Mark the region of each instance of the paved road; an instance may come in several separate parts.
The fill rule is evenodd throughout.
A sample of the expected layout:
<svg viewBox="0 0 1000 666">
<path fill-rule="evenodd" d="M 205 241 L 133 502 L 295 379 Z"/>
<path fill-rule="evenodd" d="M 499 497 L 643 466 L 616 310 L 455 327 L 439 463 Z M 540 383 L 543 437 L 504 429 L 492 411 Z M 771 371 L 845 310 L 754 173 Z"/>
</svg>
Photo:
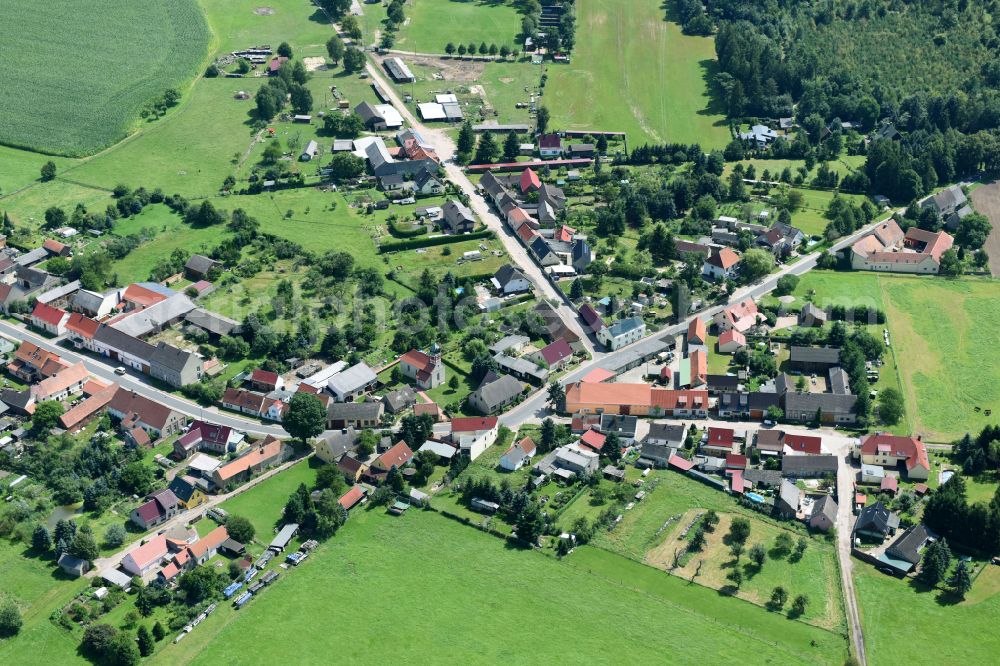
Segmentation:
<svg viewBox="0 0 1000 666">
<path fill-rule="evenodd" d="M 183 526 L 189 523 L 193 518 L 230 499 L 249 490 L 264 481 L 298 463 L 307 464 L 308 456 L 287 462 L 252 479 L 241 486 L 226 494 L 212 496 L 204 503 L 197 507 L 180 512 L 173 517 L 155 527 L 155 532 L 151 532 L 136 540 L 122 547 L 119 551 L 107 556 L 95 560 L 89 576 L 97 575 L 107 570 L 116 568 L 126 554 L 147 540 L 156 533 L 160 533 L 178 525 Z"/>
<path fill-rule="evenodd" d="M 0 322 L 0 332 L 18 340 L 27 340 L 47 350 L 57 353 L 63 358 L 73 363 L 82 362 L 93 376 L 107 382 L 114 382 L 139 394 L 154 400 L 190 417 L 200 419 L 209 418 L 212 422 L 237 429 L 251 434 L 287 437 L 287 432 L 278 425 L 268 425 L 210 407 L 205 407 L 152 386 L 148 377 L 130 370 L 128 374 L 121 376 L 114 374 L 115 365 L 112 360 L 92 355 L 79 354 L 66 347 L 58 345 L 59 339 L 46 338 L 31 331 L 22 325 L 16 325 L 6 322 Z"/>
<path fill-rule="evenodd" d="M 451 138 L 445 131 L 424 125 L 410 111 L 401 100 L 395 90 L 382 75 L 378 66 L 369 61 L 366 66 L 368 73 L 386 93 L 393 105 L 413 128 L 432 144 L 441 160 L 449 180 L 456 184 L 469 199 L 470 207 L 501 241 L 513 261 L 535 285 L 537 291 L 553 305 L 562 321 L 582 339 L 588 351 L 596 358 L 603 357 L 603 353 L 595 348 L 592 341 L 585 332 L 576 311 L 565 302 L 562 296 L 548 280 L 541 269 L 518 239 L 493 211 L 460 166 L 454 162 L 456 147 Z"/>
<path fill-rule="evenodd" d="M 564 385 L 577 381 L 590 371 L 598 367 L 613 370 L 620 368 L 624 360 L 639 350 L 658 350 L 666 348 L 667 342 L 686 330 L 693 318 L 709 319 L 729 305 L 749 297 L 757 300 L 774 289 L 779 279 L 786 275 L 801 276 L 815 267 L 821 253 L 816 252 L 801 258 L 797 263 L 783 266 L 780 271 L 770 275 L 761 282 L 736 290 L 727 303 L 716 305 L 690 316 L 682 322 L 614 352 L 609 353 L 584 363 L 561 380 Z M 548 414 L 547 403 L 547 391 L 543 389 L 535 392 L 522 402 L 501 416 L 501 422 L 512 429 L 523 422 L 543 417 Z M 852 235 L 844 238 L 833 245 L 832 249 L 840 250 L 852 244 L 880 223 L 873 222 Z"/>
</svg>

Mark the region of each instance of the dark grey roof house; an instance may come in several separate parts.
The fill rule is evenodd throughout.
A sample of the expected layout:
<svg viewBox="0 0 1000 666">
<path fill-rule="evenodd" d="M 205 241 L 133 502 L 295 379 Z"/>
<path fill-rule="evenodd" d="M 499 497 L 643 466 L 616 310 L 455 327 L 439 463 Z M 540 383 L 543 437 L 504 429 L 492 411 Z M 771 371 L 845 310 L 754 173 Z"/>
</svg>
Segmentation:
<svg viewBox="0 0 1000 666">
<path fill-rule="evenodd" d="M 475 224 L 475 219 L 471 210 L 460 201 L 456 200 L 449 200 L 442 208 L 442 226 L 452 233 L 458 234 L 472 232 Z"/>
<path fill-rule="evenodd" d="M 835 455 L 787 455 L 782 458 L 782 475 L 786 478 L 820 478 L 828 476 L 836 476 L 838 468 L 838 461 Z"/>
</svg>

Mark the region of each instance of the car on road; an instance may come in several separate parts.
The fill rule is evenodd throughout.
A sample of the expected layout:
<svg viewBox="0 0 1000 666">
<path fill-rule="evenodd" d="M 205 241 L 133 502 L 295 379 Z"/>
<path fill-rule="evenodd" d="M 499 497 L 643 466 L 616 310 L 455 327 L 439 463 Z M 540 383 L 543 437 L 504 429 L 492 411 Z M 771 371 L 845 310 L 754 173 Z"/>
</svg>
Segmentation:
<svg viewBox="0 0 1000 666">
<path fill-rule="evenodd" d="M 125 375 L 126 373 L 126 368 L 123 366 L 119 366 L 114 369 L 114 373 L 117 375 Z"/>
</svg>

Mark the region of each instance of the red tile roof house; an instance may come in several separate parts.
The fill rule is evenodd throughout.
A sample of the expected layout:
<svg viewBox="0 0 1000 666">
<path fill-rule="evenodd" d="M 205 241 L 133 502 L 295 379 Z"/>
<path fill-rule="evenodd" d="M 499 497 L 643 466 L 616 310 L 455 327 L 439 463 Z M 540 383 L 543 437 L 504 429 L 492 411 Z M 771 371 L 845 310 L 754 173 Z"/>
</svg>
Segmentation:
<svg viewBox="0 0 1000 666">
<path fill-rule="evenodd" d="M 188 551 L 190 554 L 190 567 L 203 564 L 216 554 L 219 548 L 229 537 L 227 529 L 223 526 L 219 526 L 210 532 L 204 537 L 188 547 Z"/>
<path fill-rule="evenodd" d="M 735 431 L 729 428 L 709 427 L 706 440 L 701 445 L 701 449 L 703 453 L 711 454 L 717 457 L 724 457 L 733 453 L 738 453 L 739 447 L 735 439 Z"/>
<path fill-rule="evenodd" d="M 192 423 L 187 432 L 175 441 L 173 446 L 174 450 L 173 456 L 179 460 L 184 460 L 196 451 L 205 451 L 225 456 L 229 451 L 229 445 L 233 432 L 232 428 L 198 420 Z"/>
<path fill-rule="evenodd" d="M 740 260 L 740 256 L 730 248 L 724 247 L 711 255 L 704 261 L 703 268 L 703 273 L 710 278 L 718 280 L 724 280 L 732 277 L 736 270 Z"/>
<path fill-rule="evenodd" d="M 742 348 L 746 347 L 747 343 L 745 336 L 740 332 L 734 329 L 722 332 L 718 339 L 717 351 L 722 354 L 732 354 Z"/>
<path fill-rule="evenodd" d="M 565 365 L 573 357 L 573 351 L 569 344 L 562 338 L 559 338 L 542 349 L 529 355 L 530 359 L 537 363 L 543 362 L 546 367 L 551 371 L 557 370 Z"/>
<path fill-rule="evenodd" d="M 606 436 L 598 431 L 591 429 L 584 433 L 579 440 L 580 447 L 591 450 L 596 453 L 600 454 L 603 447 L 606 441 Z"/>
<path fill-rule="evenodd" d="M 707 353 L 702 349 L 697 349 L 690 354 L 690 384 L 691 388 L 704 387 L 707 383 Z"/>
<path fill-rule="evenodd" d="M 366 474 L 368 478 L 377 483 L 384 481 L 390 470 L 394 467 L 401 470 L 413 457 L 413 453 L 409 446 L 405 442 L 401 440 L 373 461 L 369 469 Z"/>
<path fill-rule="evenodd" d="M 89 372 L 83 363 L 77 363 L 31 386 L 30 390 L 36 401 L 54 400 L 61 401 L 66 399 L 71 395 L 81 393 L 85 382 L 89 379 Z"/>
<path fill-rule="evenodd" d="M 531 168 L 527 168 L 521 173 L 519 182 L 521 193 L 526 194 L 536 191 L 541 188 L 541 181 L 537 174 Z"/>
<path fill-rule="evenodd" d="M 249 380 L 252 389 L 258 391 L 269 392 L 282 389 L 284 386 L 284 380 L 276 373 L 259 369 L 254 369 L 250 375 Z"/>
<path fill-rule="evenodd" d="M 69 257 L 71 254 L 71 250 L 69 246 L 54 239 L 46 239 L 42 246 L 51 256 Z"/>
<path fill-rule="evenodd" d="M 687 335 L 687 341 L 688 345 L 704 345 L 707 338 L 707 331 L 705 323 L 700 317 L 695 317 L 689 325 Z"/>
<path fill-rule="evenodd" d="M 446 377 L 445 366 L 438 354 L 430 355 L 416 349 L 412 349 L 399 357 L 399 364 L 403 376 L 413 380 L 421 389 L 428 390 L 444 384 Z"/>
<path fill-rule="evenodd" d="M 86 399 L 64 413 L 60 418 L 60 426 L 68 431 L 84 424 L 106 407 L 119 388 L 117 384 L 112 384 L 96 391 Z"/>
<path fill-rule="evenodd" d="M 171 409 L 162 404 L 123 388 L 119 388 L 108 404 L 108 411 L 111 416 L 119 421 L 122 429 L 127 430 L 137 427 L 141 427 L 155 440 L 171 435 L 180 433 L 186 423 L 186 417 L 182 414 Z"/>
<path fill-rule="evenodd" d="M 783 446 L 783 453 L 788 454 L 822 455 L 822 439 L 818 436 L 810 436 L 784 433 L 781 439 Z"/>
<path fill-rule="evenodd" d="M 66 324 L 69 318 L 69 313 L 60 309 L 38 301 L 35 305 L 30 317 L 32 326 L 44 330 L 49 333 L 55 335 L 62 335 L 66 333 Z"/>
<path fill-rule="evenodd" d="M 733 329 L 743 333 L 757 324 L 760 317 L 756 303 L 750 298 L 729 306 L 715 315 L 713 320 L 721 333 Z"/>
<path fill-rule="evenodd" d="M 14 376 L 23 381 L 31 383 L 54 374 L 68 365 L 55 353 L 47 351 L 28 341 L 23 341 L 14 354 L 14 358 L 7 366 L 7 370 Z"/>
<path fill-rule="evenodd" d="M 168 489 L 163 489 L 147 495 L 147 501 L 132 511 L 130 515 L 130 520 L 143 530 L 148 530 L 172 517 L 180 510 L 179 501 L 172 491 Z"/>
<path fill-rule="evenodd" d="M 499 463 L 500 467 L 508 471 L 516 471 L 528 463 L 537 450 L 536 445 L 530 437 L 525 437 L 520 441 L 512 445 L 501 457 Z"/>
<path fill-rule="evenodd" d="M 862 440 L 860 448 L 861 463 L 886 467 L 895 467 L 901 463 L 905 466 L 908 479 L 927 480 L 930 473 L 929 459 L 926 448 L 922 441 L 913 437 L 897 436 L 884 433 L 870 434 Z"/>
<path fill-rule="evenodd" d="M 282 442 L 273 436 L 268 436 L 260 443 L 252 448 L 243 455 L 213 471 L 212 476 L 212 481 L 216 489 L 224 489 L 230 486 L 245 482 L 253 475 L 261 473 L 265 469 L 280 462 L 283 446 Z"/>
<path fill-rule="evenodd" d="M 538 141 L 539 149 L 539 153 L 542 158 L 547 158 L 560 157 L 563 152 L 561 137 L 557 134 L 544 134 L 540 136 Z"/>
<path fill-rule="evenodd" d="M 597 333 L 606 327 L 605 323 L 594 307 L 588 303 L 584 303 L 579 309 L 579 313 L 586 325 L 585 330 L 589 332 Z"/>
<path fill-rule="evenodd" d="M 453 419 L 451 423 L 452 428 L 450 438 L 453 444 L 457 445 L 462 454 L 474 460 L 496 441 L 498 434 L 498 417 L 492 416 L 490 417 L 470 417 Z"/>
<path fill-rule="evenodd" d="M 445 414 L 437 403 L 432 402 L 428 403 L 419 403 L 413 406 L 413 412 L 415 416 L 422 416 L 424 413 L 432 416 L 436 422 L 440 422 L 446 420 Z"/>
<path fill-rule="evenodd" d="M 165 535 L 157 535 L 144 544 L 132 550 L 122 559 L 121 566 L 126 572 L 136 576 L 144 577 L 165 558 L 168 553 L 168 548 Z"/>
<path fill-rule="evenodd" d="M 224 394 L 220 401 L 221 406 L 227 409 L 259 417 L 263 416 L 267 408 L 266 404 L 267 400 L 265 395 L 247 390 L 232 388 L 227 388 L 224 392 Z"/>
</svg>

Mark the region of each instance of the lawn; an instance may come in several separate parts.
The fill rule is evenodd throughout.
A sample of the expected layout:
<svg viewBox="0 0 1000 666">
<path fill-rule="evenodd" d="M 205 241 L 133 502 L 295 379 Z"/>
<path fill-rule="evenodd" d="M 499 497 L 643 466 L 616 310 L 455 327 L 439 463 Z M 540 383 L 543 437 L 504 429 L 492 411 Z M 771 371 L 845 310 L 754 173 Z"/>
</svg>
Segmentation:
<svg viewBox="0 0 1000 666">
<path fill-rule="evenodd" d="M 16 148 L 0 145 L 0 191 L 0 197 L 11 194 L 20 189 L 31 185 L 39 181 L 41 167 L 50 160 L 56 164 L 57 172 L 75 163 L 73 159 L 62 157 L 54 157 Z"/>
<path fill-rule="evenodd" d="M 193 88 L 189 98 L 163 121 L 150 126 L 139 135 L 89 160 L 64 175 L 68 178 L 89 185 L 110 189 L 121 183 L 134 187 L 143 186 L 150 190 L 159 187 L 167 194 L 179 193 L 187 197 L 210 196 L 219 191 L 226 176 L 236 174 L 239 158 L 250 146 L 254 132 L 252 125 L 253 100 L 235 100 L 234 93 L 239 90 L 246 90 L 253 96 L 263 79 L 199 79 Z"/>
<path fill-rule="evenodd" d="M 205 60 L 210 32 L 196 0 L 179 0 L 163 3 L 125 3 L 114 0 L 92 0 L 84 8 L 71 0 L 54 0 L 42 4 L 28 0 L 11 0 L 5 4 L 4 20 L 0 26 L 0 39 L 5 45 L 5 100 L 0 116 L 0 143 L 59 154 L 82 155 L 93 153 L 120 140 L 136 128 L 141 107 L 168 88 L 181 88 L 198 73 Z"/>
<path fill-rule="evenodd" d="M 149 280 L 152 267 L 162 259 L 168 258 L 175 249 L 182 249 L 190 253 L 206 253 L 221 241 L 226 231 L 224 226 L 202 227 L 193 227 L 185 223 L 182 218 L 164 205 L 151 205 L 137 215 L 116 221 L 114 232 L 118 235 L 138 234 L 142 228 L 152 228 L 157 230 L 157 236 L 152 240 L 144 243 L 120 260 L 113 262 L 112 271 L 118 275 L 118 284 L 125 285 L 133 282 Z"/>
<path fill-rule="evenodd" d="M 406 51 L 423 53 L 444 54 L 448 42 L 469 44 L 473 43 L 478 47 L 480 43 L 501 45 L 516 46 L 515 39 L 520 31 L 521 16 L 510 0 L 420 0 L 406 4 L 403 10 L 408 20 L 400 29 L 393 48 Z"/>
<path fill-rule="evenodd" d="M 255 526 L 258 541 L 269 543 L 276 524 L 281 517 L 283 508 L 290 494 L 303 483 L 311 490 L 315 484 L 316 468 L 311 465 L 311 461 L 302 461 L 262 483 L 226 501 L 221 506 L 228 514 L 246 516 Z"/>
<path fill-rule="evenodd" d="M 839 636 L 718 595 L 608 553 L 584 548 L 563 562 L 536 553 L 508 548 L 499 540 L 432 513 L 413 511 L 395 519 L 378 510 L 356 511 L 335 538 L 321 547 L 305 565 L 292 571 L 239 614 L 224 611 L 177 646 L 170 646 L 156 655 L 155 662 L 208 664 L 236 660 L 271 661 L 284 659 L 289 633 L 296 634 L 296 659 L 306 663 L 325 661 L 333 651 L 343 660 L 369 660 L 376 650 L 380 660 L 446 663 L 546 663 L 564 660 L 567 654 L 586 655 L 591 662 L 654 662 L 668 654 L 678 663 L 753 654 L 753 661 L 783 663 L 841 663 L 846 644 Z M 405 638 L 387 640 L 377 627 L 406 626 Z M 327 628 L 323 631 L 295 632 L 300 617 Z M 533 594 L 525 594 L 524 585 L 511 585 L 510 571 L 523 581 L 531 581 Z M 421 562 L 434 562 L 434 569 L 449 575 L 417 573 Z M 469 640 L 470 618 L 489 618 L 475 626 L 475 640 Z M 529 625 L 532 631 L 509 631 L 512 625 Z M 690 640 L 711 631 L 712 641 Z M 581 611 L 600 607 L 601 613 Z M 255 640 L 245 640 L 250 629 Z M 670 630 L 662 630 L 668 617 Z"/>
<path fill-rule="evenodd" d="M 82 203 L 88 210 L 103 211 L 107 205 L 113 203 L 110 191 L 81 185 L 74 182 L 68 182 L 57 178 L 53 181 L 38 183 L 0 199 L 0 207 L 9 213 L 16 226 L 28 228 L 35 232 L 44 222 L 44 213 L 50 207 L 55 206 L 61 208 L 70 216 L 78 203 Z"/>
<path fill-rule="evenodd" d="M 869 663 L 875 666 L 894 664 L 944 662 L 960 664 L 992 663 L 1000 651 L 1000 637 L 995 630 L 1000 618 L 1000 568 L 989 566 L 975 581 L 966 601 L 958 604 L 950 603 L 935 591 L 926 591 L 923 587 L 882 574 L 870 566 L 855 562 L 855 580 L 865 634 Z M 906 640 L 900 640 L 899 627 L 907 627 Z"/>
<path fill-rule="evenodd" d="M 674 554 L 683 552 L 688 543 L 679 534 L 701 512 L 689 511 L 675 525 L 666 540 L 647 555 L 647 562 L 681 577 L 715 589 L 734 589 L 727 575 L 738 566 L 745 577 L 742 586 L 734 592 L 737 597 L 765 607 L 774 588 L 781 585 L 788 591 L 790 601 L 800 594 L 804 594 L 810 599 L 802 620 L 842 633 L 846 629 L 834 546 L 817 539 L 811 540 L 800 560 L 775 548 L 776 537 L 784 532 L 796 540 L 800 534 L 750 517 L 751 531 L 746 546 L 746 552 L 757 543 L 767 549 L 768 554 L 760 569 L 744 554 L 737 563 L 724 541 L 733 518 L 733 514 L 720 514 L 720 521 L 712 533 L 706 534 L 706 544 L 700 552 L 692 554 L 683 566 L 673 569 Z"/>
<path fill-rule="evenodd" d="M 334 32 L 323 12 L 311 3 L 300 0 L 268 0 L 264 2 L 257 0 L 198 0 L 206 14 L 217 41 L 216 53 L 221 54 L 269 43 L 274 50 L 283 41 L 289 42 L 296 57 L 326 54 L 325 43 Z M 365 6 L 366 14 L 370 6 Z"/>
<path fill-rule="evenodd" d="M 553 113 L 549 127 L 556 129 L 626 131 L 630 146 L 669 142 L 698 143 L 705 149 L 721 148 L 729 142 L 730 136 L 721 107 L 712 97 L 710 86 L 717 69 L 712 38 L 683 35 L 678 24 L 665 21 L 661 2 L 654 0 L 623 2 L 616 0 L 581 0 L 577 4 L 576 44 L 570 65 L 554 64 L 548 67 L 548 81 L 542 103 Z"/>
<path fill-rule="evenodd" d="M 1000 284 L 994 281 L 972 278 L 958 280 L 880 276 L 892 341 L 900 367 L 904 395 L 914 422 L 914 432 L 936 442 L 948 442 L 960 437 L 966 432 L 978 433 L 984 425 L 995 422 L 1000 409 L 1000 364 L 995 362 L 996 332 L 1000 326 Z M 989 408 L 994 412 L 992 419 L 984 414 Z"/>
</svg>

